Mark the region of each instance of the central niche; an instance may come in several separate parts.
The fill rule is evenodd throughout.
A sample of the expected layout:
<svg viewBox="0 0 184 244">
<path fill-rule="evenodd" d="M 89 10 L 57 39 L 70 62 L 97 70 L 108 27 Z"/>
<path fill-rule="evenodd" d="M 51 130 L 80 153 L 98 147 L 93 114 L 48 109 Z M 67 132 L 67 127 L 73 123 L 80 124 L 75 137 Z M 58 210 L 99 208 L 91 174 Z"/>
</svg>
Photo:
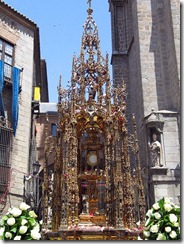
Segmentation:
<svg viewBox="0 0 184 244">
<path fill-rule="evenodd" d="M 78 178 L 80 199 L 79 214 L 82 215 L 87 215 L 96 216 L 105 215 L 105 169 L 104 146 L 104 138 L 101 132 L 95 128 L 91 127 L 90 129 L 84 130 L 81 137 L 79 141 L 79 171 Z"/>
</svg>

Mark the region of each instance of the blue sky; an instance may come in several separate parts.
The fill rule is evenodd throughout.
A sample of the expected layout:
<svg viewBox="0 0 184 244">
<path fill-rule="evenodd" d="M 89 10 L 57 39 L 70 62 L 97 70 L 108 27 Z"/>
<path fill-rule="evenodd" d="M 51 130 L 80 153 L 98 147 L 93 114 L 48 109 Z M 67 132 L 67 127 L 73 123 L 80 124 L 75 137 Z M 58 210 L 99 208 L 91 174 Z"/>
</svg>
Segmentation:
<svg viewBox="0 0 184 244">
<path fill-rule="evenodd" d="M 50 1 L 46 0 L 31 0 L 27 1 L 23 0 L 4 0 L 4 2 L 8 4 L 22 14 L 37 24 L 40 31 L 40 36 L 41 58 L 46 60 L 47 64 L 47 71 L 49 87 L 49 102 L 57 102 L 57 87 L 60 75 L 62 75 L 62 82 L 64 87 L 66 86 L 71 78 L 72 60 L 74 53 L 79 56 L 81 44 L 81 39 L 83 31 L 83 25 L 87 18 L 87 0 L 54 0 Z M 104 56 L 109 52 L 109 67 L 111 71 L 110 60 L 112 51 L 111 44 L 111 28 L 109 7 L 108 0 L 92 0 L 93 17 L 98 27 L 101 51 Z"/>
</svg>

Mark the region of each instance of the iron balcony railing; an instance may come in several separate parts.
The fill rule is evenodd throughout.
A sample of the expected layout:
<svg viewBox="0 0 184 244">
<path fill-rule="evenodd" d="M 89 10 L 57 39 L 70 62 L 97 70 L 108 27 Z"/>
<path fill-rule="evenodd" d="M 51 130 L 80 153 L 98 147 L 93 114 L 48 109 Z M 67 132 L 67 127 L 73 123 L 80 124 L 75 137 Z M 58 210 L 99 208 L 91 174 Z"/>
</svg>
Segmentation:
<svg viewBox="0 0 184 244">
<path fill-rule="evenodd" d="M 11 162 L 12 143 L 13 137 L 13 129 L 9 127 L 5 121 L 0 119 L 0 194 L 2 194 L 8 186 L 10 178 Z"/>
</svg>

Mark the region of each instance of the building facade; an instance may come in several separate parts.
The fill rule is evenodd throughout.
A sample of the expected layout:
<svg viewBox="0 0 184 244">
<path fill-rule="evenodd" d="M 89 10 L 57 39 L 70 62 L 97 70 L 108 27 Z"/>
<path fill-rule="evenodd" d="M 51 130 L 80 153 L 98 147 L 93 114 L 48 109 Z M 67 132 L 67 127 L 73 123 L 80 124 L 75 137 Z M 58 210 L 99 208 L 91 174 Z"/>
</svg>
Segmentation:
<svg viewBox="0 0 184 244">
<path fill-rule="evenodd" d="M 112 57 L 111 62 L 113 69 L 113 74 L 114 86 L 118 86 L 124 79 L 127 87 L 127 112 L 129 119 L 135 114 L 139 140 L 139 150 L 142 167 L 142 175 L 144 180 L 148 206 L 164 196 L 170 196 L 178 203 L 180 195 L 180 0 L 147 0 L 143 1 L 139 0 L 135 1 L 131 0 L 109 0 L 112 27 Z M 156 142 L 155 150 L 153 147 L 153 142 Z M 131 124 L 129 128 L 131 133 Z"/>
<path fill-rule="evenodd" d="M 36 161 L 35 119 L 37 115 L 35 113 L 39 111 L 40 89 L 42 83 L 47 82 L 46 75 L 46 63 L 42 62 L 42 73 L 41 68 L 39 34 L 39 30 L 36 24 L 15 10 L 1 0 L 0 5 L 0 114 L 1 118 L 0 125 L 0 215 L 5 213 L 11 205 L 16 206 L 24 199 L 26 192 L 25 182 L 33 172 L 33 165 Z"/>
<path fill-rule="evenodd" d="M 58 117 L 57 104 L 55 103 L 49 103 L 41 102 L 40 105 L 39 117 L 37 119 L 36 128 L 37 134 L 36 138 L 37 146 L 37 157 L 40 164 L 41 165 L 43 166 L 43 164 L 45 161 L 45 142 L 47 137 L 52 137 L 52 138 L 56 137 L 57 131 Z M 53 164 L 54 160 L 53 156 L 49 161 L 50 161 L 50 164 Z M 42 166 L 40 169 L 40 173 L 43 168 Z"/>
</svg>

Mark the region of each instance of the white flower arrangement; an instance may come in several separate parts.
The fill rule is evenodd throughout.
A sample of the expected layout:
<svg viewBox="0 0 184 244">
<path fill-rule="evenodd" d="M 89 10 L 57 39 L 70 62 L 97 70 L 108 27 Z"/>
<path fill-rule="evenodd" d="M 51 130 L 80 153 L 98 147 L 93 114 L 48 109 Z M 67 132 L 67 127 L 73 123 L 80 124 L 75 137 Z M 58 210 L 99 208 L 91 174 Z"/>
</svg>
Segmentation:
<svg viewBox="0 0 184 244">
<path fill-rule="evenodd" d="M 14 207 L 10 209 L 9 210 L 5 216 L 0 220 L 0 240 L 39 240 L 41 239 L 41 235 L 40 230 L 41 232 L 41 222 L 42 221 L 38 222 L 36 213 L 33 210 L 29 210 L 30 208 L 31 207 L 24 202 L 22 202 L 19 206 L 18 208 Z"/>
<path fill-rule="evenodd" d="M 141 238 L 144 240 L 180 240 L 180 207 L 171 202 L 170 198 L 164 197 L 152 205 L 151 209 L 148 210 L 146 214 L 145 227 L 144 225 L 143 230 Z"/>
</svg>

